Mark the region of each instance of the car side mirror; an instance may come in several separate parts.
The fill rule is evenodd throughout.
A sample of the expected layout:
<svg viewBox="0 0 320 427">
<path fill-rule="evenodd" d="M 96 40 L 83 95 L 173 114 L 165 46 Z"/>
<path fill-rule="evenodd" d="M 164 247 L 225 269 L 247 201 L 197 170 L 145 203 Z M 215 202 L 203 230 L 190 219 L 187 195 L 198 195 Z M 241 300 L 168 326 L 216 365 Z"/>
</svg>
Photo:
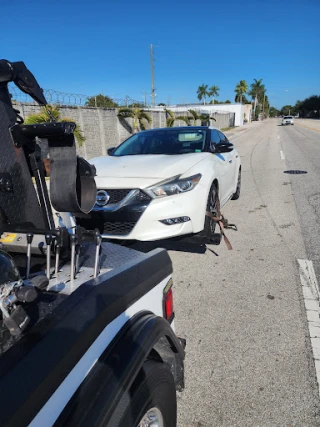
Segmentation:
<svg viewBox="0 0 320 427">
<path fill-rule="evenodd" d="M 225 153 L 230 152 L 234 149 L 234 145 L 228 142 L 224 142 L 226 143 L 221 143 L 217 144 L 213 143 L 210 144 L 210 150 L 211 152 L 216 154 L 219 153 Z"/>
<path fill-rule="evenodd" d="M 112 147 L 107 149 L 107 154 L 110 155 L 115 151 L 116 147 Z"/>
</svg>

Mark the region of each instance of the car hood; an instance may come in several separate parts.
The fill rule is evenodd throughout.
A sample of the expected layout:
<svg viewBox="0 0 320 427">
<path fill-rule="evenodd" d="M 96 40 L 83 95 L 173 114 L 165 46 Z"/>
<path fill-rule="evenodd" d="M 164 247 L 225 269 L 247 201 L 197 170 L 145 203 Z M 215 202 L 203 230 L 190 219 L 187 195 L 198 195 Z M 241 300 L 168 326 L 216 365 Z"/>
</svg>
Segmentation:
<svg viewBox="0 0 320 427">
<path fill-rule="evenodd" d="M 142 178 L 155 179 L 159 180 L 174 177 L 172 176 L 183 174 L 198 163 L 211 154 L 209 153 L 188 153 L 190 154 L 172 155 L 143 155 L 123 156 L 119 157 L 113 156 L 109 156 L 97 157 L 89 160 L 96 168 L 98 178 L 102 177 L 119 178 Z"/>
</svg>

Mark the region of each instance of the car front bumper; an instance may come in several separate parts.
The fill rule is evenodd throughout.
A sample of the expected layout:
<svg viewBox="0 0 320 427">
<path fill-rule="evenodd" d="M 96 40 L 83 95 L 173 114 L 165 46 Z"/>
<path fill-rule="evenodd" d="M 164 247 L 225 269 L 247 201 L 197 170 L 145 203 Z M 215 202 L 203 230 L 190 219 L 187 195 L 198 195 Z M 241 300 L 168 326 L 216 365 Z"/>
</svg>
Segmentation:
<svg viewBox="0 0 320 427">
<path fill-rule="evenodd" d="M 101 209 L 97 210 L 93 210 L 90 214 L 78 219 L 78 223 L 82 226 L 88 229 L 99 228 L 103 238 L 112 239 L 149 241 L 164 239 L 172 237 L 200 232 L 204 226 L 205 213 L 208 194 L 206 188 L 198 184 L 196 188 L 186 193 L 151 200 L 150 202 L 136 202 L 130 203 L 114 211 L 109 211 Z M 177 224 L 167 225 L 160 221 L 163 220 L 176 218 L 188 217 L 191 219 Z"/>
</svg>

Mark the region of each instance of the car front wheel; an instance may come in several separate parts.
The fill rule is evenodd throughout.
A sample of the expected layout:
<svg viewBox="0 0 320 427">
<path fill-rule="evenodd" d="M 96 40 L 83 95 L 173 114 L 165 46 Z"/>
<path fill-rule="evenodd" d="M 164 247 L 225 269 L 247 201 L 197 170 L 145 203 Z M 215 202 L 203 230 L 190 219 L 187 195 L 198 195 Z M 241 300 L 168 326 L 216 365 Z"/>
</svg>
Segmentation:
<svg viewBox="0 0 320 427">
<path fill-rule="evenodd" d="M 231 199 L 232 200 L 238 200 L 240 196 L 241 188 L 241 169 L 239 169 L 238 176 L 236 192 L 233 195 Z"/>
<path fill-rule="evenodd" d="M 206 206 L 207 211 L 211 213 L 213 216 L 218 217 L 218 211 L 217 207 L 218 193 L 217 187 L 215 183 L 213 183 L 210 189 L 207 202 L 207 208 Z M 215 232 L 217 223 L 218 222 L 213 220 L 213 219 L 206 215 L 205 218 L 204 231 L 206 238 L 206 242 L 208 243 L 212 243 L 212 241 L 215 237 Z"/>
</svg>

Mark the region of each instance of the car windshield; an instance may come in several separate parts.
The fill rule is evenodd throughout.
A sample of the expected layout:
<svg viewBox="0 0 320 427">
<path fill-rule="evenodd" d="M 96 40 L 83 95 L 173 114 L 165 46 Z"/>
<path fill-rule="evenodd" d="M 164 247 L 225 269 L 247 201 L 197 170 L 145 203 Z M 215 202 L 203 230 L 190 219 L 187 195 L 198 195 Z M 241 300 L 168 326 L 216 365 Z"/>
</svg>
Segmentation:
<svg viewBox="0 0 320 427">
<path fill-rule="evenodd" d="M 290 116 L 285 116 L 284 119 L 292 119 L 294 117 Z"/>
<path fill-rule="evenodd" d="M 202 152 L 205 146 L 206 134 L 206 129 L 173 129 L 171 130 L 165 129 L 141 132 L 131 137 L 118 147 L 112 154 L 114 156 L 162 154 L 169 155 L 192 153 Z"/>
</svg>

